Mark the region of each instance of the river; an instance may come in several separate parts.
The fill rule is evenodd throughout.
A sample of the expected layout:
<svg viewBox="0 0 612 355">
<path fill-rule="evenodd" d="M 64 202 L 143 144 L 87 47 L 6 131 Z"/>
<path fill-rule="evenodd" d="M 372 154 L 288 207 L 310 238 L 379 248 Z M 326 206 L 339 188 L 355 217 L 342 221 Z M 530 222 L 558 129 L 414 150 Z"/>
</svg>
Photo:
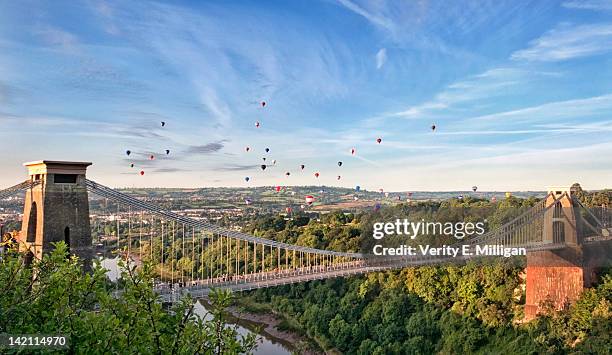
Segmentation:
<svg viewBox="0 0 612 355">
<path fill-rule="evenodd" d="M 281 340 L 270 336 L 268 333 L 258 334 L 259 341 L 257 348 L 254 352 L 254 354 L 261 355 L 287 355 L 291 354 L 291 349 L 289 345 L 285 345 L 281 343 Z M 101 266 L 108 270 L 107 275 L 111 281 L 115 281 L 119 275 L 119 271 L 118 264 L 119 258 L 103 258 L 101 261 Z M 246 327 L 253 329 L 259 324 L 252 322 L 239 320 L 235 323 L 229 323 L 227 324 L 233 326 L 237 325 L 238 334 L 245 335 L 253 332 Z M 197 301 L 195 305 L 195 314 L 210 320 L 210 317 L 203 302 Z"/>
</svg>

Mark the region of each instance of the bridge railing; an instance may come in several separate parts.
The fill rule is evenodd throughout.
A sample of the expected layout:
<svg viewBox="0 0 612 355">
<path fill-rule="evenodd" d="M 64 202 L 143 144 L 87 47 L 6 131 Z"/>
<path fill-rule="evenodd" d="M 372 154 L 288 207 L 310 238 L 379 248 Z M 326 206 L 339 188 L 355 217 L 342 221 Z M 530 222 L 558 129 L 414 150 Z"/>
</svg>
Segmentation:
<svg viewBox="0 0 612 355">
<path fill-rule="evenodd" d="M 129 195 L 122 193 L 90 180 L 86 180 L 86 184 L 89 191 L 101 197 L 110 199 L 157 215 L 161 217 L 177 221 L 186 225 L 200 228 L 212 233 L 240 240 L 267 246 L 306 253 L 313 253 L 332 256 L 355 258 L 363 258 L 363 255 L 359 253 L 352 253 L 331 251 L 295 245 L 258 237 L 220 227 L 213 224 L 183 216 L 174 212 L 165 210 L 154 204 L 143 201 Z"/>
</svg>

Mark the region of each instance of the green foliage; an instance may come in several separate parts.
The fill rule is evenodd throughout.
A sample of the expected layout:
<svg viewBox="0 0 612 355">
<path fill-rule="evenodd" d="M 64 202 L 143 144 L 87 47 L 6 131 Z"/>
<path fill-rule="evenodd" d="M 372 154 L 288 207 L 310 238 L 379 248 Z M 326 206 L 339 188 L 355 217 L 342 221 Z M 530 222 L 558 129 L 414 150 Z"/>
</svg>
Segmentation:
<svg viewBox="0 0 612 355">
<path fill-rule="evenodd" d="M 67 249 L 64 243 L 58 243 L 54 251 L 40 261 L 36 261 L 30 266 L 24 265 L 23 255 L 13 252 L 3 254 L 0 263 L 0 283 L 3 289 L 0 293 L 0 333 L 27 334 L 38 333 L 68 335 L 71 353 L 101 354 L 105 353 L 128 354 L 216 354 L 249 353 L 256 347 L 255 335 L 239 336 L 235 328 L 226 326 L 223 311 L 232 301 L 232 293 L 218 291 L 211 294 L 212 320 L 206 321 L 194 314 L 194 303 L 192 299 L 186 298 L 173 305 L 169 311 L 164 309 L 158 295 L 153 290 L 151 282 L 152 272 L 150 265 L 145 265 L 140 269 L 123 268 L 124 289 L 120 294 L 114 294 L 109 288 L 104 269 L 96 265 L 91 273 L 84 273 L 77 258 L 67 258 Z"/>
<path fill-rule="evenodd" d="M 567 310 L 548 314 L 526 324 L 522 324 L 524 296 L 522 274 L 525 266 L 510 259 L 502 259 L 492 263 L 470 262 L 464 265 L 444 265 L 407 268 L 399 271 L 372 273 L 358 277 L 304 283 L 254 291 L 244 298 L 249 301 L 266 304 L 295 324 L 325 348 L 334 348 L 346 354 L 439 354 L 490 353 L 529 354 L 549 353 L 606 354 L 612 353 L 609 337 L 612 329 L 612 273 L 606 272 L 597 288 L 586 290 L 578 301 Z M 524 199 L 509 197 L 495 204 L 485 200 L 468 197 L 460 200 L 397 205 L 357 216 L 332 213 L 299 225 L 290 221 L 283 230 L 270 234 L 283 241 L 319 248 L 356 252 L 366 239 L 372 240 L 371 228 L 374 222 L 392 220 L 410 215 L 411 220 L 425 219 L 446 222 L 487 220 L 489 229 L 498 228 L 538 202 L 535 198 Z M 260 223 L 256 221 L 250 228 L 266 234 L 264 224 L 275 226 L 270 222 Z M 442 237 L 434 242 L 446 242 Z"/>
</svg>

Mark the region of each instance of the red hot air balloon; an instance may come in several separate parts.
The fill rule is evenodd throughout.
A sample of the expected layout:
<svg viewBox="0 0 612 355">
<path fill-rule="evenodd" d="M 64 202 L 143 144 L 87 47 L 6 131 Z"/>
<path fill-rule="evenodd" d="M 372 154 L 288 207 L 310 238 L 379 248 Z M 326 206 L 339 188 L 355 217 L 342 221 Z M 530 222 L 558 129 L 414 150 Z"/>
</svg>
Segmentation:
<svg viewBox="0 0 612 355">
<path fill-rule="evenodd" d="M 152 160 L 156 159 L 155 158 L 155 156 L 154 155 L 150 155 L 149 159 Z"/>
<path fill-rule="evenodd" d="M 314 174 L 316 178 L 318 178 L 320 174 L 317 172 Z"/>
<path fill-rule="evenodd" d="M 277 192 L 280 192 L 282 188 L 281 186 L 276 186 L 275 189 Z"/>
<path fill-rule="evenodd" d="M 381 138 L 377 138 L 376 141 L 379 145 L 382 141 L 382 139 Z"/>
<path fill-rule="evenodd" d="M 144 171 L 140 171 L 140 175 L 142 176 L 146 173 Z"/>
<path fill-rule="evenodd" d="M 309 205 L 311 205 L 315 200 L 316 199 L 312 196 L 310 195 L 306 195 L 308 196 L 305 196 L 305 202 Z"/>
</svg>

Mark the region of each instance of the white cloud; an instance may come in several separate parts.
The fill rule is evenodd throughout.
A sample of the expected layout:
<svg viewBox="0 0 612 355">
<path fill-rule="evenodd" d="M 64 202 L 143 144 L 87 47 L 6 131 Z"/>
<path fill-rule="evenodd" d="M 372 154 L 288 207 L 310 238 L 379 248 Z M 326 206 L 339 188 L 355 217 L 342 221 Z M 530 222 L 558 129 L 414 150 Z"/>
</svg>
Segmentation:
<svg viewBox="0 0 612 355">
<path fill-rule="evenodd" d="M 391 116 L 407 118 L 417 118 L 433 111 L 448 109 L 453 105 L 478 100 L 484 98 L 502 94 L 504 89 L 517 85 L 527 80 L 527 76 L 533 76 L 533 73 L 522 70 L 510 68 L 496 68 L 449 85 L 431 100 L 418 105 L 413 106 L 403 111 L 392 114 Z"/>
<path fill-rule="evenodd" d="M 339 3 L 355 13 L 363 17 L 373 24 L 381 27 L 393 33 L 395 30 L 395 26 L 392 20 L 381 15 L 370 12 L 366 10 L 362 7 L 349 0 L 338 0 Z"/>
<path fill-rule="evenodd" d="M 608 94 L 589 98 L 552 102 L 536 106 L 503 112 L 480 116 L 472 119 L 478 121 L 498 121 L 502 120 L 513 123 L 522 122 L 528 122 L 532 123 L 540 121 L 550 121 L 562 119 L 586 117 L 591 117 L 595 115 L 608 115 L 612 108 L 612 94 Z"/>
<path fill-rule="evenodd" d="M 71 33 L 55 27 L 49 26 L 45 26 L 35 30 L 35 33 L 41 37 L 48 45 L 55 46 L 67 51 L 71 51 L 71 52 L 76 50 L 79 42 L 77 36 Z"/>
<path fill-rule="evenodd" d="M 379 50 L 376 55 L 376 65 L 377 69 L 381 69 L 384 64 L 386 63 L 387 59 L 387 52 L 386 48 L 383 48 Z"/>
<path fill-rule="evenodd" d="M 542 61 L 546 62 L 559 61 L 605 53 L 612 50 L 612 24 L 597 24 L 572 26 L 566 24 L 557 27 L 531 42 L 531 47 L 514 52 L 511 56 L 512 60 Z"/>
<path fill-rule="evenodd" d="M 573 0 L 575 1 L 567 1 L 562 4 L 563 7 L 574 9 L 593 10 L 612 10 L 612 1 L 608 0 L 577 0 L 579 1 Z"/>
</svg>

